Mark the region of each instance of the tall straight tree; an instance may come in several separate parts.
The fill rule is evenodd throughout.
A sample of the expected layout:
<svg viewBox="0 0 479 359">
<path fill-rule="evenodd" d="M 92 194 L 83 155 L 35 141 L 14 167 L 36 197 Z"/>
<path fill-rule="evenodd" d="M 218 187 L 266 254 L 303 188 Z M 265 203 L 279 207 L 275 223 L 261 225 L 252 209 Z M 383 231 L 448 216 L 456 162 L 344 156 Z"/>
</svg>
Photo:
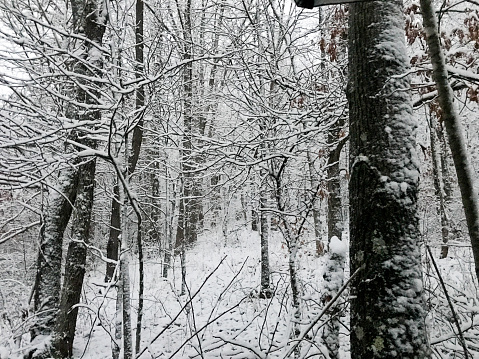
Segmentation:
<svg viewBox="0 0 479 359">
<path fill-rule="evenodd" d="M 145 107 L 145 90 L 143 85 L 139 85 L 135 91 L 135 114 L 133 131 L 131 145 L 131 155 L 128 156 L 127 175 L 129 178 L 135 172 L 139 157 L 143 138 L 143 134 Z M 139 83 L 144 77 L 144 2 L 141 0 L 136 0 L 135 7 L 136 14 L 135 17 L 135 78 Z M 110 220 L 110 230 L 107 245 L 107 257 L 111 259 L 118 260 L 120 225 L 120 216 L 119 189 L 117 181 L 114 184 Z M 111 281 L 115 268 L 115 264 L 111 262 L 107 262 L 106 267 L 105 282 Z M 138 241 L 139 255 L 142 251 L 141 240 Z"/>
<path fill-rule="evenodd" d="M 350 218 L 351 246 L 350 250 L 351 274 L 361 268 L 360 274 L 352 281 L 351 310 L 351 357 L 356 359 L 387 358 L 425 358 L 430 357 L 426 332 L 417 211 L 418 171 L 415 136 L 416 123 L 412 115 L 407 73 L 408 69 L 403 27 L 402 0 L 374 1 L 351 4 L 349 24 L 349 73 L 348 94 L 350 117 L 350 173 Z"/>
<path fill-rule="evenodd" d="M 179 22 L 181 25 L 182 42 L 180 44 L 181 57 L 185 64 L 182 70 L 183 121 L 184 131 L 181 142 L 180 158 L 181 174 L 181 197 L 180 201 L 178 225 L 176 235 L 176 247 L 182 247 L 194 243 L 197 239 L 198 230 L 202 213 L 202 206 L 199 190 L 200 184 L 196 172 L 198 157 L 194 152 L 195 148 L 195 137 L 198 133 L 199 122 L 194 112 L 195 88 L 193 62 L 194 51 L 193 24 L 194 17 L 193 10 L 193 1 L 187 0 L 182 8 L 178 0 L 176 3 L 178 10 Z M 184 250 L 181 248 L 181 255 L 184 255 Z"/>
<path fill-rule="evenodd" d="M 475 264 L 475 271 L 477 279 L 479 280 L 479 200 L 474 187 L 473 171 L 470 162 L 466 147 L 461 123 L 453 102 L 454 96 L 451 86 L 448 81 L 448 74 L 446 68 L 444 55 L 441 48 L 440 40 L 436 18 L 432 1 L 428 0 L 421 0 L 420 2 L 423 15 L 424 26 L 427 36 L 427 43 L 433 69 L 433 78 L 437 87 L 438 99 L 442 112 L 442 117 L 446 130 L 457 176 L 468 230 L 472 247 L 472 251 Z"/>
</svg>

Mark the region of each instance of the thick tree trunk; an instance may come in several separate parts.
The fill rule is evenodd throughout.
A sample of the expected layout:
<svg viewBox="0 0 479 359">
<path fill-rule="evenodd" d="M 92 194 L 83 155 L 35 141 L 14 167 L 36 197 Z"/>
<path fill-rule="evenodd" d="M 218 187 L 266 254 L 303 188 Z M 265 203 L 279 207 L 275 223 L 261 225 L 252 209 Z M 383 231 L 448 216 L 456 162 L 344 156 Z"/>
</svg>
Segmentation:
<svg viewBox="0 0 479 359">
<path fill-rule="evenodd" d="M 423 17 L 424 27 L 426 31 L 429 52 L 433 69 L 433 78 L 437 87 L 438 99 L 442 112 L 442 118 L 445 125 L 449 143 L 456 171 L 469 234 L 471 242 L 475 266 L 476 277 L 479 282 L 479 205 L 477 193 L 474 188 L 473 172 L 470 163 L 463 135 L 462 126 L 453 102 L 454 98 L 453 92 L 448 81 L 444 55 L 441 48 L 437 26 L 437 22 L 432 2 L 431 0 L 420 0 Z"/>
<path fill-rule="evenodd" d="M 351 357 L 356 359 L 389 358 L 426 358 L 430 357 L 425 324 L 425 308 L 423 292 L 417 209 L 418 170 L 415 137 L 416 123 L 413 118 L 409 92 L 404 90 L 409 88 L 409 79 L 404 75 L 408 71 L 403 28 L 402 0 L 389 0 L 350 4 L 349 51 L 349 72 L 348 97 L 349 101 L 351 154 L 350 159 L 350 251 L 351 273 L 362 267 L 360 274 L 352 281 L 351 298 Z"/>
<path fill-rule="evenodd" d="M 88 159 L 85 163 L 81 164 L 77 173 L 78 179 L 78 185 L 75 216 L 72 226 L 72 240 L 69 245 L 66 260 L 64 280 L 60 302 L 60 309 L 56 319 L 56 323 L 52 337 L 52 350 L 55 358 L 61 358 L 70 357 L 72 353 L 78 308 L 73 308 L 80 300 L 85 271 L 87 251 L 85 245 L 89 240 L 93 199 L 96 163 L 96 159 Z M 84 83 L 82 76 L 100 76 L 97 70 L 90 70 L 86 63 L 97 69 L 102 67 L 102 61 L 98 56 L 92 43 L 101 46 L 108 14 L 106 8 L 95 1 L 89 0 L 79 2 L 75 0 L 71 0 L 74 32 L 85 36 L 88 40 L 83 41 L 82 46 L 84 51 L 81 56 L 85 63 L 80 61 L 76 64 L 75 71 L 79 76 L 79 82 L 85 86 L 75 86 L 76 101 L 91 105 L 95 105 L 100 94 L 95 81 Z M 95 110 L 74 112 L 77 121 L 99 121 L 101 116 L 99 111 Z M 80 132 L 74 134 L 80 143 L 94 149 L 97 141 L 90 139 Z M 85 88 L 89 88 L 88 92 Z"/>
<path fill-rule="evenodd" d="M 58 179 L 59 183 L 56 189 L 50 189 L 43 218 L 40 235 L 41 240 L 38 257 L 36 280 L 33 290 L 33 310 L 36 316 L 35 321 L 31 329 L 31 335 L 32 339 L 41 335 L 50 335 L 54 326 L 60 299 L 61 280 L 62 249 L 64 232 L 68 224 L 76 198 L 78 183 L 77 169 L 72 166 L 62 170 Z"/>
<path fill-rule="evenodd" d="M 68 358 L 72 357 L 78 308 L 71 308 L 80 302 L 81 291 L 84 279 L 87 251 L 85 244 L 89 242 L 91 223 L 91 216 L 93 204 L 93 199 L 96 163 L 95 159 L 91 159 L 88 163 L 84 164 L 79 171 L 79 175 L 78 193 L 75 205 L 76 207 L 72 228 L 72 239 L 68 247 L 67 257 L 59 312 L 58 312 L 52 345 L 55 353 L 55 358 Z"/>
</svg>

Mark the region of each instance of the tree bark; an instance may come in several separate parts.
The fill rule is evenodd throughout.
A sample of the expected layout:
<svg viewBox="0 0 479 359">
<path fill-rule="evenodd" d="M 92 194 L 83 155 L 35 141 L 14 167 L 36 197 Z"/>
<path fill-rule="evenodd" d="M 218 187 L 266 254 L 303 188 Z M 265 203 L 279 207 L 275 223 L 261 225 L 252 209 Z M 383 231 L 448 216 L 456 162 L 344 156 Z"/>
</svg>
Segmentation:
<svg viewBox="0 0 479 359">
<path fill-rule="evenodd" d="M 71 207 L 77 195 L 77 188 L 80 180 L 78 177 L 80 173 L 87 164 L 80 164 L 81 171 L 73 168 L 77 163 L 73 163 L 71 168 L 63 170 L 60 175 L 60 194 L 53 194 L 44 221 L 41 234 L 42 240 L 38 262 L 37 276 L 34 291 L 34 311 L 38 314 L 38 319 L 31 331 L 33 339 L 38 335 L 50 335 L 55 327 L 54 321 L 62 321 L 62 316 L 54 317 L 60 301 L 61 275 L 62 248 L 64 231 L 69 221 L 72 211 Z M 97 68 L 101 67 L 101 63 L 95 63 L 102 60 L 91 58 L 89 51 L 92 47 L 92 43 L 101 44 L 107 18 L 106 8 L 92 0 L 71 0 L 72 16 L 72 28 L 74 33 L 83 35 L 89 40 L 84 42 L 84 51 L 81 56 L 81 60 L 75 60 L 76 65 L 74 69 L 75 73 L 81 76 L 74 81 L 83 82 L 82 75 L 95 76 L 87 67 L 85 63 L 89 62 Z M 87 104 L 94 104 L 96 100 L 81 86 L 74 85 L 72 89 L 76 100 Z M 89 120 L 95 120 L 99 118 L 99 112 L 94 110 L 80 115 L 72 109 L 68 109 L 69 114 L 80 121 Z M 88 145 L 92 144 L 75 131 L 69 137 L 79 142 Z M 96 89 L 90 90 L 91 94 L 98 95 Z M 85 225 L 89 227 L 89 220 L 86 219 Z M 80 191 L 78 195 L 88 195 Z M 69 292 L 74 289 L 67 286 Z M 74 290 L 81 291 L 81 286 Z M 65 292 L 61 296 L 70 295 Z M 100 22 L 99 15 L 103 16 Z M 54 333 L 55 337 L 59 333 Z"/>
<path fill-rule="evenodd" d="M 193 112 L 193 93 L 194 89 L 193 82 L 193 63 L 190 61 L 193 57 L 192 14 L 192 4 L 191 0 L 187 0 L 183 16 L 183 42 L 182 56 L 184 61 L 189 61 L 183 68 L 182 90 L 183 94 L 183 114 L 184 132 L 182 140 L 181 158 L 181 162 L 183 182 L 181 194 L 180 213 L 181 220 L 178 224 L 183 226 L 182 228 L 178 227 L 176 242 L 176 247 L 187 246 L 196 242 L 197 238 L 198 228 L 202 211 L 199 187 L 196 170 L 197 156 L 193 153 L 194 141 L 195 126 L 198 125 Z"/>
<path fill-rule="evenodd" d="M 443 174 L 441 166 L 441 152 L 437 128 L 438 124 L 436 118 L 431 113 L 430 124 L 430 137 L 431 151 L 433 175 L 433 179 L 436 196 L 439 202 L 438 209 L 438 213 L 440 217 L 442 242 L 441 253 L 440 258 L 446 258 L 448 254 L 448 250 L 449 224 L 446 207 L 444 188 Z"/>
<path fill-rule="evenodd" d="M 269 228 L 268 224 L 267 203 L 266 191 L 264 188 L 266 184 L 261 184 L 260 197 L 259 204 L 260 208 L 259 210 L 260 224 L 261 266 L 261 287 L 259 295 L 260 298 L 271 298 L 272 292 L 270 282 L 269 248 Z M 266 178 L 263 177 L 263 180 L 266 181 Z"/>
<path fill-rule="evenodd" d="M 75 335 L 76 323 L 78 312 L 78 308 L 74 306 L 80 302 L 81 292 L 83 285 L 85 270 L 87 251 L 85 244 L 89 242 L 95 178 L 96 159 L 90 159 L 87 163 L 82 166 L 79 172 L 78 196 L 75 204 L 76 208 L 72 226 L 72 239 L 68 247 L 66 264 L 59 311 L 57 317 L 52 344 L 56 358 L 70 358 L 73 354 L 73 343 Z"/>
<path fill-rule="evenodd" d="M 118 181 L 119 180 L 115 179 L 115 183 L 113 187 L 113 194 L 111 206 L 110 226 L 109 233 L 109 238 L 107 244 L 107 258 L 111 259 L 118 260 L 119 241 L 121 221 L 120 218 L 120 210 L 121 208 L 119 196 L 119 186 Z M 108 262 L 106 266 L 105 282 L 108 282 L 113 279 L 113 275 L 115 271 L 116 264 Z"/>
<path fill-rule="evenodd" d="M 448 76 L 446 68 L 444 55 L 441 48 L 437 26 L 437 22 L 432 2 L 429 0 L 420 0 L 423 17 L 424 27 L 426 31 L 427 39 L 426 39 L 433 69 L 433 78 L 436 84 L 439 104 L 442 112 L 442 118 L 445 125 L 458 180 L 468 230 L 471 242 L 475 266 L 476 279 L 479 281 L 479 206 L 477 193 L 474 189 L 473 172 L 470 163 L 463 135 L 463 131 L 458 114 L 453 103 L 454 97 L 451 86 L 448 81 Z"/>
<path fill-rule="evenodd" d="M 121 231 L 121 237 L 120 274 L 119 289 L 122 302 L 122 321 L 123 359 L 129 359 L 133 358 L 133 349 L 131 318 L 131 297 L 129 265 L 130 262 L 129 257 L 129 245 L 127 235 L 128 235 L 127 224 L 128 223 L 127 218 L 128 198 L 125 192 L 125 189 L 120 189 L 120 198 L 122 199 L 121 220 L 122 224 Z"/>
<path fill-rule="evenodd" d="M 80 300 L 85 271 L 87 251 L 85 244 L 89 242 L 94 189 L 96 158 L 90 158 L 85 163 L 81 164 L 77 172 L 78 180 L 78 186 L 74 220 L 72 226 L 72 239 L 69 245 L 66 260 L 64 280 L 60 302 L 60 309 L 56 319 L 56 323 L 52 338 L 51 346 L 55 358 L 62 358 L 71 357 L 73 348 L 78 308 L 73 308 Z M 97 55 L 93 44 L 101 46 L 108 16 L 105 5 L 92 0 L 81 1 L 71 0 L 74 32 L 88 38 L 82 43 L 84 51 L 82 55 L 82 61 L 78 61 L 75 67 L 75 71 L 79 76 L 81 85 L 75 88 L 77 101 L 90 105 L 97 104 L 97 99 L 100 95 L 99 86 L 94 80 L 88 83 L 84 83 L 80 76 L 100 76 L 97 70 L 90 70 L 88 64 L 97 69 L 102 68 L 102 60 Z M 99 121 L 101 117 L 99 110 L 89 110 L 91 111 L 79 112 L 75 111 L 74 115 L 78 121 Z M 78 141 L 90 148 L 96 148 L 96 140 L 89 139 L 87 135 L 77 132 Z"/>
<path fill-rule="evenodd" d="M 343 228 L 344 228 L 343 221 L 341 201 L 340 176 L 340 168 L 339 163 L 341 151 L 345 141 L 338 141 L 340 127 L 332 130 L 328 137 L 330 142 L 337 143 L 330 153 L 328 160 L 327 174 L 328 210 L 327 221 L 328 219 L 328 244 L 333 236 L 335 236 L 341 240 Z"/>
<path fill-rule="evenodd" d="M 61 279 L 62 249 L 64 233 L 69 221 L 75 201 L 77 193 L 78 182 L 77 169 L 72 166 L 61 171 L 59 178 L 59 185 L 55 190 L 51 189 L 48 196 L 46 209 L 43 216 L 40 234 L 41 241 L 38 256 L 37 271 L 33 293 L 33 310 L 36 316 L 36 319 L 31 329 L 31 335 L 32 339 L 40 335 L 50 335 L 54 325 L 58 308 L 58 304 L 60 299 Z"/>
<path fill-rule="evenodd" d="M 319 193 L 319 183 L 318 174 L 315 173 L 314 162 L 310 151 L 308 149 L 307 156 L 308 165 L 309 173 L 309 178 L 311 190 L 314 191 L 312 201 L 312 211 L 314 228 L 315 238 L 316 253 L 318 256 L 324 254 L 324 245 L 322 241 L 321 213 L 321 203 L 322 199 Z"/>
<path fill-rule="evenodd" d="M 403 28 L 402 0 L 397 0 L 356 3 L 350 5 L 349 48 L 349 75 L 348 92 L 350 123 L 350 253 L 351 273 L 362 267 L 360 274 L 352 281 L 351 296 L 351 357 L 357 359 L 386 358 L 430 358 L 426 332 L 417 210 L 418 171 L 415 136 L 416 122 L 413 118 L 409 89 L 408 70 Z"/>
<path fill-rule="evenodd" d="M 138 353 L 140 349 L 144 300 L 144 265 L 142 235 L 142 219 L 139 212 L 137 215 L 137 245 L 139 265 L 139 284 L 136 334 L 135 339 L 135 353 Z M 144 113 L 145 99 L 145 91 L 142 85 L 136 91 L 136 99 L 135 108 L 138 118 L 138 122 L 134 129 L 132 141 L 132 155 L 129 159 L 129 177 L 134 173 L 139 158 L 143 136 Z M 136 68 L 135 77 L 139 80 L 144 77 L 144 4 L 143 0 L 136 0 L 135 54 Z"/>
</svg>

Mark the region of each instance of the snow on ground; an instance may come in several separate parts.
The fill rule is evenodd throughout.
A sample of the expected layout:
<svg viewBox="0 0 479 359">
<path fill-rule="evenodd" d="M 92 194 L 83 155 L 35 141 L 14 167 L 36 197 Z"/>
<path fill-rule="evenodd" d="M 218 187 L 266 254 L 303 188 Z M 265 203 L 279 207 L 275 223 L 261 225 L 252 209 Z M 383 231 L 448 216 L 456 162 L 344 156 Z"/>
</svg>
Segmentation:
<svg viewBox="0 0 479 359">
<path fill-rule="evenodd" d="M 272 299 L 259 299 L 257 295 L 260 282 L 260 240 L 257 233 L 244 230 L 239 230 L 226 239 L 221 234 L 207 233 L 186 253 L 188 294 L 180 297 L 181 273 L 178 256 L 168 279 L 162 278 L 162 263 L 152 258 L 145 263 L 146 282 L 145 287 L 145 305 L 141 348 L 147 348 L 141 358 L 262 358 L 268 353 L 268 358 L 283 358 L 287 350 L 292 331 L 287 249 L 279 232 L 272 232 L 270 247 L 270 261 L 274 294 Z M 92 284 L 101 280 L 102 273 L 92 273 L 86 292 L 88 310 L 83 308 L 79 317 L 79 328 L 75 344 L 75 358 L 98 359 L 111 357 L 110 336 L 114 336 L 115 290 L 108 291 Z M 299 271 L 302 289 L 302 324 L 307 324 L 319 314 L 321 306 L 320 301 L 325 257 L 317 258 L 314 254 L 314 243 L 304 243 L 298 255 Z M 302 351 L 313 354 L 321 352 L 320 334 L 316 334 L 316 340 L 302 346 Z M 138 283 L 137 266 L 131 266 L 132 288 L 135 293 Z M 347 358 L 348 345 L 345 339 L 341 358 Z M 339 305 L 346 306 L 343 299 Z M 132 307 L 138 306 L 135 299 Z M 134 310 L 133 319 L 137 318 Z"/>
<path fill-rule="evenodd" d="M 274 296 L 270 299 L 258 299 L 260 277 L 260 240 L 257 233 L 239 229 L 226 239 L 221 234 L 207 233 L 201 236 L 197 244 L 188 250 L 186 258 L 189 295 L 180 296 L 181 281 L 178 257 L 168 279 L 162 278 L 162 263 L 152 256 L 145 264 L 146 279 L 145 304 L 141 348 L 145 350 L 140 358 L 265 358 L 284 358 L 289 348 L 292 330 L 287 248 L 279 232 L 272 232 L 270 243 L 270 259 Z M 78 321 L 74 357 L 89 359 L 111 358 L 111 339 L 114 335 L 116 292 L 94 284 L 102 281 L 104 264 L 90 271 L 84 290 Z M 433 253 L 447 289 L 471 353 L 479 354 L 479 289 L 474 274 L 474 264 L 469 246 L 463 242 L 453 241 L 447 258 L 439 259 L 440 243 L 434 247 Z M 455 357 L 463 351 L 455 334 L 456 329 L 451 310 L 430 258 L 425 255 L 423 268 L 429 332 L 434 351 L 445 357 Z M 298 254 L 302 317 L 299 331 L 316 318 L 322 307 L 321 298 L 324 287 L 323 273 L 327 265 L 328 256 L 316 257 L 314 241 L 305 240 Z M 15 338 L 22 332 L 28 332 L 28 324 L 15 317 L 16 305 L 22 306 L 26 300 L 19 296 L 14 301 L 12 296 L 0 301 L 3 306 L 0 321 L 0 359 L 20 357 L 23 348 L 16 350 Z M 302 344 L 302 357 L 322 358 L 320 327 L 324 322 L 320 320 Z M 341 359 L 349 359 L 349 340 L 347 330 L 349 326 L 347 292 L 337 303 L 344 312 L 340 355 Z M 348 236 L 343 236 L 343 242 L 333 239 L 331 252 L 344 253 Z M 137 265 L 131 265 L 132 290 L 135 294 L 138 287 Z M 138 300 L 133 298 L 133 319 L 135 319 Z M 19 294 L 2 287 L 0 293 Z M 24 334 L 23 345 L 28 346 L 28 334 Z M 348 279 L 348 264 L 345 262 L 345 278 Z"/>
</svg>

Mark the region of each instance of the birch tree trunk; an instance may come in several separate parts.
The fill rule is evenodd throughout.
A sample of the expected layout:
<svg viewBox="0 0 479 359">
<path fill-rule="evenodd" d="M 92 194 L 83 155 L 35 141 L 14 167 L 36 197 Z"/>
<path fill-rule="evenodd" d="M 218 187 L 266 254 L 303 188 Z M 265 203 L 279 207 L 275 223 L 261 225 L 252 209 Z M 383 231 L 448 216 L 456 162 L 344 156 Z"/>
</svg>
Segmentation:
<svg viewBox="0 0 479 359">
<path fill-rule="evenodd" d="M 419 175 L 415 138 L 416 122 L 413 117 L 409 89 L 408 68 L 404 37 L 402 8 L 404 3 L 400 0 L 355 3 L 350 5 L 349 32 L 349 75 L 348 92 L 350 123 L 350 251 L 351 273 L 362 269 L 352 282 L 351 295 L 351 357 L 356 359 L 389 358 L 430 358 L 425 323 L 425 306 L 423 295 L 422 275 L 417 212 L 417 196 Z"/>
<path fill-rule="evenodd" d="M 463 132 L 459 117 L 453 103 L 454 97 L 452 89 L 448 81 L 448 76 L 446 68 L 444 55 L 441 49 L 440 40 L 438 33 L 436 18 L 433 5 L 431 0 L 421 0 L 420 2 L 427 39 L 426 39 L 433 69 L 433 78 L 436 84 L 439 104 L 441 108 L 443 121 L 445 125 L 449 143 L 456 171 L 469 234 L 471 242 L 475 266 L 476 277 L 479 282 L 479 206 L 477 193 L 474 189 L 473 172 L 470 163 L 465 143 L 463 136 Z"/>
</svg>

